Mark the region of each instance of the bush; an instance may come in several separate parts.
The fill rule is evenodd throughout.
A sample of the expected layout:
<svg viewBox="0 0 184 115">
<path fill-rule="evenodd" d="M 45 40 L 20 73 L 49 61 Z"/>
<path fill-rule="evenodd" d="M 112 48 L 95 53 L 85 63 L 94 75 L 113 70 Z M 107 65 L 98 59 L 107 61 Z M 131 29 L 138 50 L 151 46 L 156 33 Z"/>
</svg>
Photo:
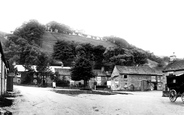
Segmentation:
<svg viewBox="0 0 184 115">
<path fill-rule="evenodd" d="M 96 86 L 96 89 L 104 89 L 108 87 L 105 85 L 101 86 Z"/>
<path fill-rule="evenodd" d="M 69 86 L 70 82 L 66 80 L 59 80 L 57 81 L 56 82 L 56 86 L 67 87 Z"/>
</svg>

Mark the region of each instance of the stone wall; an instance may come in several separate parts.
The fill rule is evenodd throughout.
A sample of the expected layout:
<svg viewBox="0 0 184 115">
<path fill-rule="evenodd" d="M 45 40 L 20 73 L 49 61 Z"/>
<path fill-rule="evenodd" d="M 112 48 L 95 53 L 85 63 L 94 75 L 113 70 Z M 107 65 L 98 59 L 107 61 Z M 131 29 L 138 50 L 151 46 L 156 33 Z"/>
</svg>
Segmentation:
<svg viewBox="0 0 184 115">
<path fill-rule="evenodd" d="M 114 90 L 141 90 L 141 81 L 149 81 L 151 80 L 151 76 L 147 75 L 127 75 L 127 77 L 126 77 L 123 75 L 118 75 L 120 76 L 116 77 L 111 80 L 111 89 Z M 151 89 L 149 88 L 151 87 L 147 85 L 147 87 L 143 87 L 148 90 Z"/>
</svg>

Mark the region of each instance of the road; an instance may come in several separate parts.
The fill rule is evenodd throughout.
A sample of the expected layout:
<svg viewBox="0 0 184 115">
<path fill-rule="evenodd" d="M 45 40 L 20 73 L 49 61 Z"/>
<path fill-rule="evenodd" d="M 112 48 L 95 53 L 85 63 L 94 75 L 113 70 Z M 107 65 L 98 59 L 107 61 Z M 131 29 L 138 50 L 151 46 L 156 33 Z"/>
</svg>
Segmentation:
<svg viewBox="0 0 184 115">
<path fill-rule="evenodd" d="M 171 103 L 167 97 L 160 97 L 162 96 L 162 92 L 158 91 L 142 92 L 132 92 L 132 95 L 124 95 L 120 94 L 114 95 L 102 95 L 86 94 L 82 94 L 73 96 L 69 95 L 56 93 L 52 91 L 54 89 L 50 88 L 42 88 L 32 87 L 18 86 L 14 86 L 15 90 L 20 92 L 20 96 L 15 97 L 14 105 L 12 107 L 8 108 L 13 114 L 14 115 L 183 115 L 184 113 L 184 105 L 179 97 L 175 103 Z"/>
</svg>

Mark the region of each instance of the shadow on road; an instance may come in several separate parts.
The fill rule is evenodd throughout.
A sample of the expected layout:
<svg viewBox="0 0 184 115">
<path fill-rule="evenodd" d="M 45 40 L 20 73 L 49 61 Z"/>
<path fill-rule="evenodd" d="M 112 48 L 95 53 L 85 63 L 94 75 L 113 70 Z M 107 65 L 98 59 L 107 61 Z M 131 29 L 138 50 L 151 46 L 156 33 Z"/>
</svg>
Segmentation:
<svg viewBox="0 0 184 115">
<path fill-rule="evenodd" d="M 8 110 L 4 108 L 8 107 L 11 107 L 12 106 L 14 101 L 16 97 L 22 96 L 19 91 L 14 91 L 16 92 L 7 92 L 4 96 L 0 97 L 0 115 L 13 115 L 11 114 L 13 113 Z"/>
<path fill-rule="evenodd" d="M 1 98 L 0 99 L 0 107 L 12 106 L 11 105 L 13 104 L 13 100 L 12 99 L 8 99 L 3 97 Z"/>
<path fill-rule="evenodd" d="M 62 94 L 66 94 L 70 96 L 76 96 L 82 94 L 91 94 L 104 95 L 113 95 L 116 93 L 110 92 L 105 91 L 107 92 L 102 91 L 104 92 L 100 91 L 92 90 L 54 90 L 54 92 Z"/>
<path fill-rule="evenodd" d="M 0 100 L 0 115 L 12 115 L 12 112 L 11 112 L 7 110 L 1 108 L 3 107 L 7 107 L 12 105 L 13 103 L 13 99 L 8 99 L 4 97 L 1 97 Z"/>
</svg>

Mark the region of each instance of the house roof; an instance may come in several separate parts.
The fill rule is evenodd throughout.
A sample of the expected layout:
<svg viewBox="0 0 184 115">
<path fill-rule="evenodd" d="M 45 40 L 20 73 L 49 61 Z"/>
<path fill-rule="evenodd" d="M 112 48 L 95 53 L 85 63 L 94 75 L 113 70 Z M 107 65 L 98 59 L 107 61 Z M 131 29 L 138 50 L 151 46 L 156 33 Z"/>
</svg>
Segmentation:
<svg viewBox="0 0 184 115">
<path fill-rule="evenodd" d="M 133 75 L 135 74 L 138 75 L 162 75 L 162 73 L 161 72 L 156 70 L 156 69 L 151 68 L 148 66 L 116 66 L 116 67 L 118 70 L 120 74 L 127 74 L 131 75 L 129 74 Z"/>
<path fill-rule="evenodd" d="M 24 65 L 15 65 L 15 69 L 16 67 L 18 72 L 23 72 L 27 70 L 22 66 Z"/>
<path fill-rule="evenodd" d="M 163 72 L 173 71 L 184 70 L 184 60 L 176 60 L 172 62 L 166 66 L 163 70 Z"/>
<path fill-rule="evenodd" d="M 59 72 L 60 75 L 68 76 L 72 75 L 71 74 L 70 68 L 55 68 L 55 72 Z"/>
<path fill-rule="evenodd" d="M 18 72 L 24 72 L 28 70 L 22 65 L 15 65 L 15 69 L 16 67 Z M 33 71 L 37 71 L 36 68 L 36 66 L 34 64 L 31 68 L 35 70 Z"/>
<path fill-rule="evenodd" d="M 49 66 L 49 68 L 52 72 L 56 72 L 56 70 L 61 69 L 71 69 L 71 67 L 67 67 L 57 66 Z"/>
</svg>

